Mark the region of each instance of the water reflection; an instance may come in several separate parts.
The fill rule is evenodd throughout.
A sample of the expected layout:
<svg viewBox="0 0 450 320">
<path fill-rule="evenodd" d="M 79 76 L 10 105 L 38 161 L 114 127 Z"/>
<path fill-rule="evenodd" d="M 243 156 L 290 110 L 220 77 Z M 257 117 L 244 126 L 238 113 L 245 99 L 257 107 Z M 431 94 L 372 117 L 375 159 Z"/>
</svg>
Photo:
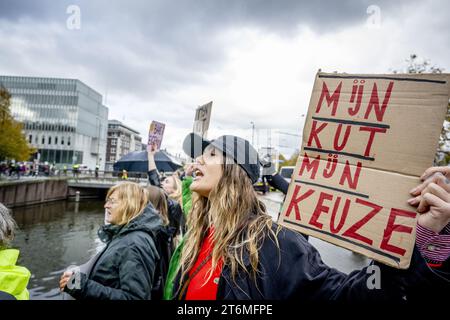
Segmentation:
<svg viewBox="0 0 450 320">
<path fill-rule="evenodd" d="M 31 299 L 62 299 L 58 287 L 59 278 L 68 265 L 78 265 L 85 262 L 104 246 L 97 238 L 97 230 L 103 223 L 104 216 L 103 201 L 93 201 L 76 203 L 66 201 L 62 201 L 27 207 L 13 209 L 13 215 L 19 227 L 16 237 L 12 244 L 16 248 L 20 249 L 21 253 L 18 264 L 26 267 L 33 273 L 28 287 Z"/>
</svg>

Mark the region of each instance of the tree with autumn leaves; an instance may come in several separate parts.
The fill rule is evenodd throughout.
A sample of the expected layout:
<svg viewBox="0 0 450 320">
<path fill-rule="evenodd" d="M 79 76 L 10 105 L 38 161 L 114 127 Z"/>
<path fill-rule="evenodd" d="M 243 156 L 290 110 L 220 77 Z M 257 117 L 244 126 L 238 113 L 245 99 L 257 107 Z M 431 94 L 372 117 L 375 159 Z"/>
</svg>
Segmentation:
<svg viewBox="0 0 450 320">
<path fill-rule="evenodd" d="M 2 85 L 0 88 L 0 160 L 10 160 L 14 159 L 17 161 L 27 161 L 35 151 L 28 143 L 22 131 L 22 123 L 15 121 L 11 115 L 10 109 L 11 99 L 11 95 Z"/>
</svg>

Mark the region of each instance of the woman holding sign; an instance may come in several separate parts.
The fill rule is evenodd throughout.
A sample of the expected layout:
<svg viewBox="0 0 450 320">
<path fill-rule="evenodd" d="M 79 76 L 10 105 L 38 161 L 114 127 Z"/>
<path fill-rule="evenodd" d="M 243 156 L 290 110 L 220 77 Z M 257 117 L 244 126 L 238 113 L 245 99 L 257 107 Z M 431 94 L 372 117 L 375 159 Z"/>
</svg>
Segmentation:
<svg viewBox="0 0 450 320">
<path fill-rule="evenodd" d="M 423 213 L 429 212 L 429 214 L 423 214 L 419 217 L 417 238 L 416 243 L 421 248 L 421 252 L 426 259 L 429 266 L 442 272 L 450 272 L 450 260 L 449 262 L 450 249 L 450 167 L 433 167 L 428 169 L 421 177 L 423 183 L 410 191 L 414 197 L 408 200 L 408 203 L 418 207 L 418 212 Z M 441 225 L 447 226 L 442 230 Z"/>
<path fill-rule="evenodd" d="M 325 265 L 316 249 L 300 234 L 275 224 L 267 213 L 264 204 L 257 199 L 252 185 L 259 177 L 258 153 L 247 141 L 235 136 L 223 136 L 209 142 L 193 133 L 185 138 L 183 148 L 189 156 L 196 159 L 195 170 L 196 176 L 190 188 L 194 193 L 192 209 L 188 217 L 188 228 L 180 262 L 181 268 L 176 278 L 173 299 L 202 299 L 206 300 L 241 299 L 296 299 L 303 301 L 344 300 L 348 301 L 387 300 L 392 301 L 428 297 L 427 292 L 448 289 L 450 275 L 439 273 L 429 268 L 420 251 L 416 247 L 409 270 L 401 270 L 377 264 L 380 273 L 380 290 L 371 290 L 370 282 L 374 266 L 357 271 L 347 275 Z M 436 231 L 444 230 L 445 225 L 442 221 Z"/>
</svg>

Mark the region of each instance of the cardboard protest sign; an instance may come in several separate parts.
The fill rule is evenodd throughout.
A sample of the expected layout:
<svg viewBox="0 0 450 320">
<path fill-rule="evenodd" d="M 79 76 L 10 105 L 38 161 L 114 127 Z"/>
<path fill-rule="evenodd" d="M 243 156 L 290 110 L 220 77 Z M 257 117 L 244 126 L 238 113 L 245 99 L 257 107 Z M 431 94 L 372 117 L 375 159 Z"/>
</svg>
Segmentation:
<svg viewBox="0 0 450 320">
<path fill-rule="evenodd" d="M 156 121 L 152 121 L 152 122 L 149 129 L 148 146 L 148 148 L 151 144 L 156 143 L 157 147 L 157 149 L 160 149 L 164 133 L 165 128 L 165 124 Z"/>
<path fill-rule="evenodd" d="M 403 269 L 408 268 L 415 241 L 417 214 L 415 208 L 408 205 L 406 201 L 410 198 L 409 191 L 419 183 L 419 177 L 425 169 L 432 165 L 449 100 L 446 77 L 428 77 L 420 75 L 362 75 L 317 73 L 304 129 L 301 150 L 279 221 L 283 225 L 360 253 L 386 264 Z"/>
<path fill-rule="evenodd" d="M 194 120 L 193 132 L 196 133 L 204 138 L 208 137 L 207 136 L 207 131 L 209 127 L 210 120 L 212 107 L 212 101 L 208 103 L 197 108 Z"/>
</svg>

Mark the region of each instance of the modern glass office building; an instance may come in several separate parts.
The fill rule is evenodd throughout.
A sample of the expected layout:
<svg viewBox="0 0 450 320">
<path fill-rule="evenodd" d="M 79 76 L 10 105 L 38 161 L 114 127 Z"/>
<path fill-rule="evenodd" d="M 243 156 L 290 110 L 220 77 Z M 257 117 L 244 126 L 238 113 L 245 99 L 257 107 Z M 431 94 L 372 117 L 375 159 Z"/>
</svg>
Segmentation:
<svg viewBox="0 0 450 320">
<path fill-rule="evenodd" d="M 4 86 L 12 95 L 11 104 L 11 112 L 13 117 L 24 124 L 23 128 L 27 139 L 38 151 L 35 156 L 39 161 L 60 164 L 84 164 L 93 169 L 98 164 L 101 170 L 104 169 L 106 150 L 106 137 L 108 126 L 108 108 L 102 104 L 102 95 L 78 80 L 74 79 L 42 78 L 36 77 L 0 76 L 0 86 Z"/>
</svg>

